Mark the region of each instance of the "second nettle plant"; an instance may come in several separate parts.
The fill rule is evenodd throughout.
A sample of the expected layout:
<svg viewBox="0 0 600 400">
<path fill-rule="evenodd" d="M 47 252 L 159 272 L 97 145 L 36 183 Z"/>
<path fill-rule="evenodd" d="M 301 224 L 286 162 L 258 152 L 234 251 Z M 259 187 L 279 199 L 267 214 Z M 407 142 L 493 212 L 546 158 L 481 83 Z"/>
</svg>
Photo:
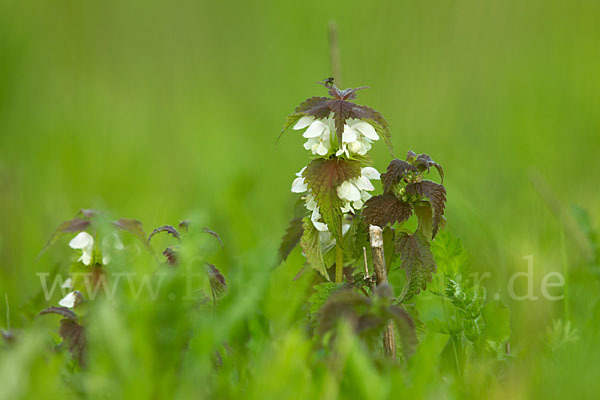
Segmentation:
<svg viewBox="0 0 600 400">
<path fill-rule="evenodd" d="M 404 335 L 414 336 L 414 323 L 402 305 L 424 289 L 436 271 L 436 265 L 429 245 L 445 222 L 444 213 L 447 192 L 442 184 L 424 178 L 435 167 L 443 182 L 443 168 L 427 155 L 409 151 L 405 160 L 393 159 L 382 175 L 373 167 L 368 153 L 373 143 L 382 139 L 393 154 L 389 125 L 381 114 L 370 107 L 353 103 L 358 91 L 366 87 L 338 90 L 331 78 L 321 83 L 328 91 L 329 97 L 311 97 L 300 104 L 287 118 L 282 133 L 289 128 L 303 131 L 304 148 L 312 153 L 313 159 L 297 173 L 291 191 L 300 195 L 297 201 L 293 218 L 283 239 L 279 251 L 280 261 L 284 261 L 299 242 L 307 264 L 321 276 L 325 283 L 316 286 L 315 298 L 330 298 L 320 311 L 320 322 L 324 322 L 324 314 L 348 316 L 349 303 L 363 305 L 355 314 L 364 313 L 364 301 L 369 303 L 368 310 L 375 310 L 368 317 L 356 315 L 354 327 L 357 331 L 369 330 L 375 326 L 362 326 L 360 322 L 368 320 L 378 327 L 384 327 L 386 319 L 395 321 Z M 406 275 L 404 287 L 397 298 L 387 283 L 386 275 L 393 270 L 397 259 Z M 374 196 L 373 180 L 382 180 L 383 193 Z M 413 215 L 417 218 L 416 229 L 408 230 L 406 224 Z M 377 279 L 368 272 L 371 263 Z M 374 252 L 369 262 L 367 248 Z M 371 246 L 370 239 L 375 242 L 383 245 Z M 383 271 L 383 276 L 377 275 L 378 268 Z"/>
</svg>

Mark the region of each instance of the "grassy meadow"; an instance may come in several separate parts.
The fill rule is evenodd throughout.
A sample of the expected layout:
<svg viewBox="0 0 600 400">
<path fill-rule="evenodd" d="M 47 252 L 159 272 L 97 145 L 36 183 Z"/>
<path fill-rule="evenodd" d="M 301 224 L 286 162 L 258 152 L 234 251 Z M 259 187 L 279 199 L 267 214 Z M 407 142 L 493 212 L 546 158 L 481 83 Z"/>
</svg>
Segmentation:
<svg viewBox="0 0 600 400">
<path fill-rule="evenodd" d="M 600 359 L 600 243 L 596 233 L 599 226 L 600 136 L 600 3 L 589 1 L 406 1 L 284 2 L 105 1 L 97 2 L 0 0 L 0 328 L 14 332 L 14 343 L 0 342 L 0 399 L 33 398 L 434 398 L 597 398 L 600 388 L 597 376 Z M 339 327 L 336 359 L 331 364 L 307 332 L 307 304 L 315 274 L 309 271 L 294 281 L 305 260 L 297 248 L 281 266 L 273 267 L 296 198 L 289 192 L 295 174 L 310 160 L 300 133 L 290 130 L 275 144 L 286 115 L 304 98 L 326 94 L 315 82 L 332 75 L 326 27 L 332 19 L 337 22 L 341 59 L 341 87 L 369 86 L 356 100 L 380 111 L 390 123 L 396 158 L 410 150 L 429 154 L 444 167 L 448 197 L 445 232 L 460 239 L 469 256 L 469 271 L 490 276 L 483 282 L 489 299 L 496 295 L 511 311 L 510 357 L 499 365 L 488 360 L 470 360 L 461 375 L 440 372 L 440 355 L 448 337 L 437 333 L 424 333 L 414 356 L 395 364 L 372 356 L 346 327 Z M 135 301 L 126 296 L 115 302 L 100 299 L 90 306 L 87 366 L 76 365 L 67 351 L 56 350 L 58 317 L 34 317 L 38 311 L 58 302 L 41 299 L 39 272 L 67 271 L 75 256 L 64 236 L 36 261 L 54 229 L 82 209 L 106 210 L 114 217 L 142 220 L 147 234 L 155 227 L 187 219 L 218 232 L 225 247 L 196 230 L 183 249 L 216 265 L 227 279 L 227 293 L 218 307 L 200 318 L 191 303 L 177 300 Z M 516 300 L 507 289 L 512 274 L 527 271 L 529 255 L 533 255 L 533 294 L 538 300 Z M 143 256 L 131 264 L 126 257 L 114 261 L 115 270 L 149 272 L 157 268 L 151 256 Z M 392 156 L 379 141 L 370 153 L 376 169 L 384 171 Z M 566 285 L 547 289 L 557 302 L 542 295 L 542 280 L 551 272 L 561 272 Z M 425 321 L 434 296 L 423 292 L 416 300 Z M 183 293 L 182 282 L 170 272 L 166 283 L 176 295 Z M 525 278 L 516 279 L 516 292 L 521 296 L 529 290 Z M 135 238 L 127 237 L 124 245 L 135 246 Z"/>
</svg>

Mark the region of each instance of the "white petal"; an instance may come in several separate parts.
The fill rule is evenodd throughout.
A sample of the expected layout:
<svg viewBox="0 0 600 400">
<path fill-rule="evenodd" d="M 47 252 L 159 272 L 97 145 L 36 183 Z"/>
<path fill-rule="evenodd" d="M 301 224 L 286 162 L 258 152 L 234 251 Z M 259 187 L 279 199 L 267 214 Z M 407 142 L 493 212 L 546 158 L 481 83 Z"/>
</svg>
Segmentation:
<svg viewBox="0 0 600 400">
<path fill-rule="evenodd" d="M 361 169 L 361 175 L 365 177 L 372 180 L 379 180 L 380 178 L 380 174 L 375 168 L 371 167 L 365 167 Z"/>
<path fill-rule="evenodd" d="M 372 197 L 372 195 L 366 191 L 361 191 L 361 199 L 364 203 Z"/>
<path fill-rule="evenodd" d="M 354 185 L 360 190 L 364 190 L 371 191 L 375 189 L 369 179 L 364 176 L 360 176 L 360 177 L 354 180 Z"/>
<path fill-rule="evenodd" d="M 328 128 L 324 123 L 318 120 L 310 124 L 310 125 L 306 131 L 304 132 L 303 137 L 308 138 L 312 138 L 321 136 Z"/>
<path fill-rule="evenodd" d="M 84 250 L 82 255 L 78 260 L 78 261 L 82 261 L 85 266 L 90 265 L 92 257 L 92 256 L 91 252 L 87 252 Z"/>
<path fill-rule="evenodd" d="M 362 200 L 359 200 L 352 202 L 352 206 L 357 210 L 362 208 L 363 204 L 364 204 Z"/>
<path fill-rule="evenodd" d="M 351 224 L 342 224 L 342 235 L 345 235 L 347 233 L 351 226 Z"/>
<path fill-rule="evenodd" d="M 82 249 L 86 248 L 91 247 L 93 246 L 94 240 L 92 236 L 89 233 L 85 232 L 81 232 L 75 236 L 69 243 L 69 246 L 74 249 Z"/>
<path fill-rule="evenodd" d="M 317 148 L 316 150 L 316 154 L 323 156 L 327 154 L 328 154 L 329 150 L 324 144 L 322 141 Z"/>
<path fill-rule="evenodd" d="M 293 182 L 291 190 L 292 193 L 303 193 L 307 191 L 308 190 L 308 186 L 307 185 L 302 177 L 297 177 Z"/>
<path fill-rule="evenodd" d="M 60 306 L 69 308 L 73 308 L 77 299 L 75 291 L 68 293 L 65 297 L 58 302 Z"/>
<path fill-rule="evenodd" d="M 357 141 L 354 141 L 350 143 L 349 142 L 348 147 L 349 151 L 353 153 L 357 153 L 361 150 L 362 146 L 361 142 Z"/>
<path fill-rule="evenodd" d="M 111 258 L 109 254 L 105 254 L 104 256 L 103 254 L 102 261 L 103 265 L 108 265 L 110 262 Z"/>
<path fill-rule="evenodd" d="M 356 130 L 347 125 L 345 125 L 342 137 L 344 143 L 350 143 L 356 141 L 358 137 Z"/>
<path fill-rule="evenodd" d="M 352 207 L 350 202 L 346 202 L 342 208 L 341 206 L 341 212 L 345 214 L 349 213 L 353 213 L 354 211 L 354 209 Z"/>
<path fill-rule="evenodd" d="M 304 128 L 308 126 L 315 120 L 315 116 L 302 116 L 293 127 L 294 130 L 299 130 Z"/>
<path fill-rule="evenodd" d="M 361 133 L 366 137 L 374 141 L 378 141 L 379 137 L 376 131 L 371 124 L 368 123 L 364 121 L 360 121 L 353 124 L 353 128 L 357 130 Z"/>
<path fill-rule="evenodd" d="M 306 203 L 306 207 L 309 211 L 313 211 L 316 207 L 317 205 L 316 201 L 312 195 L 312 194 L 305 196 Z"/>
<path fill-rule="evenodd" d="M 303 174 L 307 167 L 308 166 L 305 166 L 297 173 L 296 174 L 297 177 L 302 177 Z"/>
<path fill-rule="evenodd" d="M 340 198 L 346 200 L 351 201 L 360 200 L 360 192 L 358 188 L 353 184 L 348 181 L 344 181 L 337 189 L 337 193 Z"/>
<path fill-rule="evenodd" d="M 61 288 L 72 288 L 72 278 L 70 277 L 68 278 L 67 278 L 61 286 Z"/>
<path fill-rule="evenodd" d="M 318 231 L 323 232 L 327 232 L 329 231 L 327 226 L 325 223 L 317 221 L 312 221 L 313 224 Z"/>
</svg>

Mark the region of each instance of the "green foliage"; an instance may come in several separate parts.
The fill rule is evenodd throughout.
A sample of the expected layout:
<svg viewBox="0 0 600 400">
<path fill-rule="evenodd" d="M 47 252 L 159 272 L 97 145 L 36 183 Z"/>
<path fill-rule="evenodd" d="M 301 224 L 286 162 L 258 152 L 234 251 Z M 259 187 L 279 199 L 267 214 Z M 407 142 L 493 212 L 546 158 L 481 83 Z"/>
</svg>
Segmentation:
<svg viewBox="0 0 600 400">
<path fill-rule="evenodd" d="M 402 232 L 397 235 L 395 247 L 397 252 L 400 256 L 402 268 L 406 271 L 407 282 L 400 297 L 400 302 L 404 302 L 411 299 L 415 295 L 426 288 L 427 284 L 432 281 L 432 274 L 436 272 L 437 266 L 430 249 L 430 245 L 426 237 L 419 232 L 412 234 Z"/>
<path fill-rule="evenodd" d="M 330 280 L 327 271 L 323 258 L 320 241 L 319 232 L 312 223 L 309 217 L 305 217 L 303 220 L 303 233 L 300 242 L 301 247 L 309 265 L 317 272 L 322 275 L 325 279 Z"/>
</svg>

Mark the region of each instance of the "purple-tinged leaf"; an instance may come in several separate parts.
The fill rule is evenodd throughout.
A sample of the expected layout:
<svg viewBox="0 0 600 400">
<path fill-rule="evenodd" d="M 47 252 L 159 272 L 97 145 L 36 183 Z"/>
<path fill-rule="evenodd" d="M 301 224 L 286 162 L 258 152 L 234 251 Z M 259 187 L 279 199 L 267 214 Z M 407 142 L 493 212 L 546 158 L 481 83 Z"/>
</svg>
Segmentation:
<svg viewBox="0 0 600 400">
<path fill-rule="evenodd" d="M 65 234 L 69 233 L 73 233 L 80 232 L 86 229 L 90 226 L 91 222 L 89 220 L 81 218 L 74 218 L 74 219 L 61 223 L 55 230 L 36 259 L 38 259 L 51 245 L 55 243 L 58 238 Z"/>
<path fill-rule="evenodd" d="M 365 207 L 362 213 L 364 220 L 367 225 L 376 225 L 382 227 L 382 228 L 389 224 L 390 226 L 397 222 L 401 223 L 409 219 L 412 214 L 412 208 L 410 204 L 399 200 L 391 193 L 372 197 L 365 203 Z"/>
<path fill-rule="evenodd" d="M 426 154 L 420 154 L 414 158 L 414 153 L 411 151 L 408 157 L 415 160 L 413 162 L 414 166 L 418 168 L 418 170 L 422 172 L 426 170 L 429 173 L 432 166 L 436 168 L 440 176 L 442 182 L 443 184 L 444 174 L 443 169 L 441 165 L 432 160 L 430 156 Z"/>
<path fill-rule="evenodd" d="M 130 233 L 135 236 L 147 246 L 148 244 L 146 239 L 146 235 L 143 229 L 143 225 L 139 220 L 133 219 L 122 218 L 117 221 L 114 221 L 113 224 L 116 227 L 120 229 Z"/>
<path fill-rule="evenodd" d="M 165 232 L 170 234 L 175 238 L 180 239 L 181 237 L 178 231 L 173 226 L 167 225 L 165 225 L 154 229 L 149 236 L 146 243 L 150 244 L 150 242 L 153 236 L 161 232 Z"/>
<path fill-rule="evenodd" d="M 224 245 L 222 240 L 219 234 L 212 230 L 207 227 L 206 227 L 202 229 L 204 232 L 216 238 L 220 244 L 223 249 L 224 247 Z"/>
<path fill-rule="evenodd" d="M 61 315 L 63 317 L 69 319 L 73 321 L 77 321 L 77 317 L 75 313 L 70 309 L 66 307 L 59 307 L 53 306 L 45 309 L 39 312 L 36 318 L 42 315 L 53 314 Z"/>
<path fill-rule="evenodd" d="M 167 259 L 167 263 L 171 266 L 175 266 L 177 265 L 179 260 L 177 252 L 170 247 L 167 247 L 162 253 L 165 257 Z"/>
<path fill-rule="evenodd" d="M 384 187 L 384 192 L 386 193 L 390 191 L 394 185 L 399 184 L 406 176 L 408 172 L 417 172 L 417 168 L 411 164 L 405 161 L 397 159 L 393 159 L 388 165 L 386 173 L 382 174 L 381 177 Z"/>
<path fill-rule="evenodd" d="M 183 220 L 178 224 L 178 228 L 181 229 L 185 229 L 183 230 L 187 233 L 189 229 L 190 220 Z"/>
<path fill-rule="evenodd" d="M 444 186 L 440 184 L 428 180 L 424 180 L 420 182 L 409 183 L 406 187 L 406 192 L 409 194 L 416 195 L 428 199 L 431 205 L 433 212 L 432 235 L 434 239 L 436 235 L 443 217 L 446 199 L 446 190 Z"/>
<path fill-rule="evenodd" d="M 211 264 L 206 264 L 207 268 L 213 301 L 215 301 L 222 296 L 225 291 L 227 287 L 226 280 L 222 274 L 215 266 Z"/>
<path fill-rule="evenodd" d="M 73 358 L 77 359 L 81 365 L 84 365 L 84 356 L 86 341 L 85 342 L 84 328 L 72 319 L 62 319 L 60 322 L 59 334 L 71 353 Z"/>
<path fill-rule="evenodd" d="M 308 165 L 303 174 L 306 183 L 313 193 L 319 207 L 320 212 L 325 222 L 335 238 L 341 239 L 337 242 L 342 243 L 341 222 L 341 208 L 344 204 L 337 194 L 337 188 L 344 182 L 361 176 L 361 166 L 359 162 L 353 160 L 337 159 L 315 159 Z"/>
</svg>

